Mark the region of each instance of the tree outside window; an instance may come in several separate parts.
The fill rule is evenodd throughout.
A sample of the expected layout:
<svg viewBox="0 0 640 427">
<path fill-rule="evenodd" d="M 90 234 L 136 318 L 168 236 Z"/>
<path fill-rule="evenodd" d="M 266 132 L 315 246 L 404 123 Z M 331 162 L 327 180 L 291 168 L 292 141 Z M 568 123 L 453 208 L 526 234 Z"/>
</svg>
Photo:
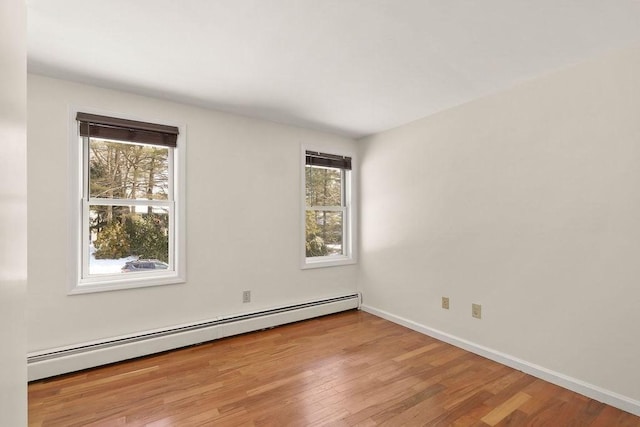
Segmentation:
<svg viewBox="0 0 640 427">
<path fill-rule="evenodd" d="M 89 205 L 89 228 L 92 253 L 96 260 L 107 259 L 120 259 L 129 257 L 155 259 L 169 263 L 169 210 L 167 206 L 139 203 L 127 205 L 127 200 L 167 201 L 169 193 L 169 148 L 96 139 L 92 138 L 89 142 L 89 197 L 94 203 Z M 109 200 L 117 200 L 119 204 L 109 204 Z M 103 203 L 97 204 L 94 199 L 100 199 Z M 93 274 L 90 263 L 89 273 Z"/>
<path fill-rule="evenodd" d="M 304 187 L 305 191 L 304 216 L 304 250 L 305 260 L 303 268 L 311 266 L 337 265 L 336 262 L 341 263 L 352 262 L 351 253 L 351 193 L 350 189 L 351 169 L 351 158 L 346 156 L 309 151 L 305 151 Z"/>
</svg>

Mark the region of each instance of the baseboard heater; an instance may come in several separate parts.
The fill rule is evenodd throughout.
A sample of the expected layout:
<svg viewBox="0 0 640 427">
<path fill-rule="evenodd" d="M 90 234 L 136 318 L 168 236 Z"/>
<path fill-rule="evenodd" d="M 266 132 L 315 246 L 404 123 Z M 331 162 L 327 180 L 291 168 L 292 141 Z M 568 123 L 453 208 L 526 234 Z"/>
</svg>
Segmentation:
<svg viewBox="0 0 640 427">
<path fill-rule="evenodd" d="M 223 316 L 208 320 L 148 331 L 47 350 L 29 353 L 27 359 L 29 381 L 40 379 L 169 350 L 263 329 L 352 309 L 359 308 L 361 300 L 359 293 L 351 294 L 258 311 L 229 316 Z"/>
</svg>

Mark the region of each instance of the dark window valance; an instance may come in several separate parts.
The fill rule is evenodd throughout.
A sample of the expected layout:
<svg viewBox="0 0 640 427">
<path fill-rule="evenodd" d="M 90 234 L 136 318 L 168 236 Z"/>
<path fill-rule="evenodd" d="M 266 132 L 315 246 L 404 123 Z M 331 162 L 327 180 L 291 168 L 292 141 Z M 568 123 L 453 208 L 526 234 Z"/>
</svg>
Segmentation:
<svg viewBox="0 0 640 427">
<path fill-rule="evenodd" d="M 351 157 L 330 154 L 317 152 L 313 151 L 306 151 L 306 165 L 315 166 L 331 167 L 343 169 L 348 170 L 352 169 L 351 161 Z"/>
<path fill-rule="evenodd" d="M 76 119 L 79 123 L 80 135 L 84 137 L 88 136 L 92 137 L 119 140 L 120 141 L 175 147 L 177 146 L 177 136 L 179 133 L 178 127 L 137 121 L 98 115 L 86 113 L 78 112 Z"/>
</svg>

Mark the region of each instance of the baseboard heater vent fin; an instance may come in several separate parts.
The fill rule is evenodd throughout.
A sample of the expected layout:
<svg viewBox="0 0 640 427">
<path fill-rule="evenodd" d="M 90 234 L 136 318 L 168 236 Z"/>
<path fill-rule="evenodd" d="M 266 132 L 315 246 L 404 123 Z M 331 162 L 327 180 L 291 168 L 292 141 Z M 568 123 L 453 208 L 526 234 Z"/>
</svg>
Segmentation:
<svg viewBox="0 0 640 427">
<path fill-rule="evenodd" d="M 172 327 L 83 344 L 45 351 L 30 353 L 27 358 L 30 380 L 38 379 L 95 366 L 186 346 L 238 334 L 267 328 L 360 307 L 360 295 L 356 293 L 346 295 L 237 315 L 221 317 L 206 321 Z"/>
</svg>

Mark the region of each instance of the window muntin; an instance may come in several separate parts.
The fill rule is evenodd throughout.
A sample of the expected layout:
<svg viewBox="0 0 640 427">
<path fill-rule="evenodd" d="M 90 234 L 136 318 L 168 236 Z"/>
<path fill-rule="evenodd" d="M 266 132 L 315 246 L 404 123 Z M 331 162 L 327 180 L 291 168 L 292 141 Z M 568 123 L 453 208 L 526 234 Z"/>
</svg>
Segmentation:
<svg viewBox="0 0 640 427">
<path fill-rule="evenodd" d="M 351 157 L 306 151 L 304 181 L 305 193 L 304 240 L 304 267 L 334 265 L 352 260 L 351 237 Z"/>
<path fill-rule="evenodd" d="M 78 276 L 71 293 L 79 293 L 184 282 L 184 276 L 184 234 L 181 230 L 185 223 L 176 210 L 185 203 L 176 199 L 177 180 L 184 153 L 177 154 L 178 127 L 174 127 L 82 113 L 77 113 L 76 121 L 79 137 L 79 155 L 80 171 L 78 183 L 81 201 L 78 241 Z M 180 174 L 180 189 L 184 191 L 183 179 Z M 154 264 L 155 268 L 135 268 Z"/>
</svg>

